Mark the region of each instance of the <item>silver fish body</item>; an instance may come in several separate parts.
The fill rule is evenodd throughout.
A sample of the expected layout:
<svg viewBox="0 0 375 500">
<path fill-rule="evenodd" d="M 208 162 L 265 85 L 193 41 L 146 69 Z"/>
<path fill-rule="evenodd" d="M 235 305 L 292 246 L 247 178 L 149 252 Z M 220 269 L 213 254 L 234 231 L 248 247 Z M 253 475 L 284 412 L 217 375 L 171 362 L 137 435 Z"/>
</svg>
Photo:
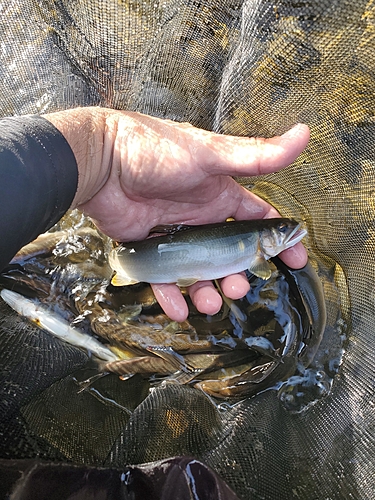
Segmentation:
<svg viewBox="0 0 375 500">
<path fill-rule="evenodd" d="M 197 281 L 218 279 L 230 274 L 237 273 L 247 269 L 263 279 L 269 279 L 271 272 L 267 260 L 299 242 L 306 235 L 306 230 L 302 229 L 300 224 L 292 219 L 282 218 L 255 220 L 235 221 L 197 226 L 178 226 L 171 234 L 149 238 L 145 240 L 126 243 L 112 250 L 109 256 L 109 264 L 116 274 L 112 281 L 115 286 L 133 284 L 138 282 L 159 283 L 176 283 L 180 286 L 188 286 Z"/>
<path fill-rule="evenodd" d="M 103 344 L 91 336 L 73 327 L 65 320 L 57 314 L 50 310 L 42 304 L 34 302 L 11 290 L 4 289 L 0 291 L 0 295 L 6 303 L 21 315 L 27 318 L 41 328 L 64 341 L 87 350 L 99 358 L 106 361 L 117 361 L 119 357 Z"/>
</svg>

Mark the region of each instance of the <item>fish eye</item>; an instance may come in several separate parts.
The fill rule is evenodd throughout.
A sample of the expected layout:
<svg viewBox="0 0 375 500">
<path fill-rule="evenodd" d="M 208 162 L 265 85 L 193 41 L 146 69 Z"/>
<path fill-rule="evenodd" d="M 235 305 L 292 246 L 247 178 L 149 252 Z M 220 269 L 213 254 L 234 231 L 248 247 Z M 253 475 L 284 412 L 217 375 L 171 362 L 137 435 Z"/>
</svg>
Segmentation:
<svg viewBox="0 0 375 500">
<path fill-rule="evenodd" d="M 277 228 L 281 233 L 285 233 L 287 230 L 287 224 L 283 223 L 280 223 Z"/>
</svg>

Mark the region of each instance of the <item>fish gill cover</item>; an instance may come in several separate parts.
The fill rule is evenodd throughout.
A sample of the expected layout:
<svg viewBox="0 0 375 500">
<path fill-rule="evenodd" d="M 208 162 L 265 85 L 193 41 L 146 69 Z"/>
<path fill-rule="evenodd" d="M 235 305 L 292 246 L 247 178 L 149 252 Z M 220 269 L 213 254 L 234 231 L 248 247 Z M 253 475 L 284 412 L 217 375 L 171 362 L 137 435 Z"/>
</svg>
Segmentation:
<svg viewBox="0 0 375 500">
<path fill-rule="evenodd" d="M 156 385 L 156 381 L 139 373 L 121 382 L 116 375 L 103 377 L 79 392 L 80 383 L 94 374 L 84 353 L 33 327 L 1 305 L 1 464 L 10 469 L 14 459 L 41 459 L 48 462 L 120 469 L 180 455 L 192 456 L 215 470 L 242 499 L 371 498 L 375 489 L 374 382 L 375 376 L 373 322 L 374 300 L 374 167 L 375 5 L 372 0 L 250 1 L 183 0 L 163 1 L 13 1 L 1 4 L 0 115 L 39 113 L 84 105 L 100 105 L 142 112 L 181 121 L 226 134 L 270 136 L 284 132 L 297 121 L 309 124 L 312 138 L 306 150 L 289 169 L 259 179 L 238 179 L 241 183 L 272 203 L 282 215 L 304 221 L 308 230 L 307 244 L 312 266 L 323 287 L 326 312 L 326 327 L 308 367 L 283 375 L 280 387 L 221 403 L 189 383 Z M 256 300 L 249 296 L 238 307 L 247 316 L 252 307 L 262 308 L 261 291 L 265 285 L 253 285 Z M 270 293 L 286 284 L 292 288 L 306 284 L 279 269 L 280 277 L 272 284 Z M 232 307 L 229 328 L 236 343 L 243 319 Z M 246 341 L 248 349 L 257 347 L 257 355 L 272 354 L 273 342 Z M 302 298 L 296 292 L 288 306 L 291 315 L 300 310 Z M 295 341 L 281 346 L 286 354 L 298 349 Z M 95 281 L 98 275 L 96 266 L 86 277 Z M 57 272 L 58 262 L 51 261 L 50 273 Z M 43 297 L 43 282 L 39 285 L 38 296 Z M 64 287 L 64 277 L 53 282 Z M 62 312 L 65 302 L 57 305 Z"/>
</svg>

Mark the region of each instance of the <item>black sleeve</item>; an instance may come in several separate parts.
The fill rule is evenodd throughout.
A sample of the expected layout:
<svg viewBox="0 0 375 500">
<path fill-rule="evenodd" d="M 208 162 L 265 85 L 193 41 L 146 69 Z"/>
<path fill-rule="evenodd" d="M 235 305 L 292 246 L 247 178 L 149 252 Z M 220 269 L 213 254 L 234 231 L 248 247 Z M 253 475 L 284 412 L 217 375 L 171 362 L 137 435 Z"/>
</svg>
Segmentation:
<svg viewBox="0 0 375 500">
<path fill-rule="evenodd" d="M 0 226 L 0 270 L 4 268 L 20 248 L 31 241 L 54 225 L 68 209 L 74 197 L 77 188 L 78 176 L 77 164 L 73 153 L 69 145 L 61 133 L 47 120 L 38 116 L 24 116 L 0 119 L 0 197 L 1 203 Z"/>
</svg>

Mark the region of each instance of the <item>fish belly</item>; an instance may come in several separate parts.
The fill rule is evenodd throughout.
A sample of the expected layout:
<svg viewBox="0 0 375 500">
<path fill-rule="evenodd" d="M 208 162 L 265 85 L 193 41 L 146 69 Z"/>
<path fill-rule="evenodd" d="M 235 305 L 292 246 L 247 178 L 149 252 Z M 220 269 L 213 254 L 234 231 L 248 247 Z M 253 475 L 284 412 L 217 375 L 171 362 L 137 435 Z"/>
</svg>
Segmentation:
<svg viewBox="0 0 375 500">
<path fill-rule="evenodd" d="M 248 269 L 258 254 L 254 244 L 237 240 L 230 245 L 224 246 L 212 244 L 159 244 L 155 249 L 142 252 L 124 252 L 117 254 L 117 263 L 113 258 L 112 267 L 119 273 L 128 277 L 132 280 L 153 283 L 175 283 L 182 280 L 210 280 L 219 278 Z"/>
</svg>

